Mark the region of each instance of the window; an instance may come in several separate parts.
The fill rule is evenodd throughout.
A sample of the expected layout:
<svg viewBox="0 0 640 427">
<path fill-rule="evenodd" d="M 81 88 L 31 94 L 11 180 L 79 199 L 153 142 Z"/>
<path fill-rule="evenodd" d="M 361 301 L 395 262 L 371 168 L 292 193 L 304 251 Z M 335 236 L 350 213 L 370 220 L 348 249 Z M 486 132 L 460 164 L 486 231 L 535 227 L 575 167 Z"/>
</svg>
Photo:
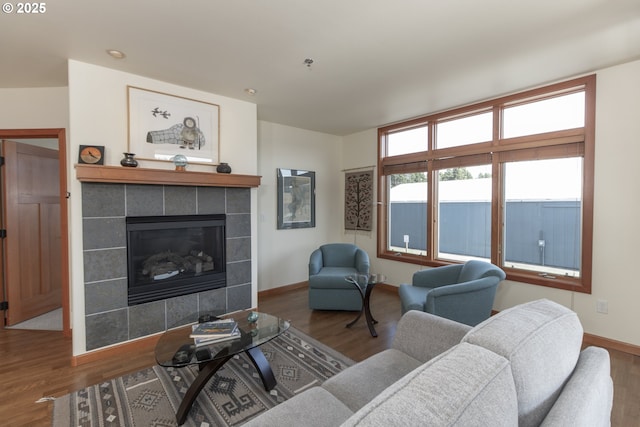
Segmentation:
<svg viewBox="0 0 640 427">
<path fill-rule="evenodd" d="M 584 127 L 584 121 L 585 103 L 584 92 L 574 93 L 536 101 L 514 106 L 508 107 L 503 110 L 503 137 L 508 138 L 574 128 Z"/>
<path fill-rule="evenodd" d="M 420 127 L 413 129 L 407 130 L 400 132 L 390 133 L 388 136 L 388 145 L 387 143 L 388 156 L 393 156 L 418 152 L 425 151 L 427 148 L 427 127 Z"/>
<path fill-rule="evenodd" d="M 395 174 L 387 176 L 389 192 L 388 198 L 389 202 L 389 249 L 398 253 L 408 253 L 422 255 L 426 254 L 427 233 L 426 229 L 427 219 L 427 200 L 422 195 L 427 193 L 427 174 L 423 172 L 402 174 Z"/>
<path fill-rule="evenodd" d="M 595 75 L 578 79 L 384 127 L 379 129 L 379 183 L 378 256 L 404 262 L 435 266 L 475 259 L 487 260 L 503 268 L 511 280 L 591 293 L 591 257 L 592 251 Z"/>
<path fill-rule="evenodd" d="M 436 245 L 437 251 L 436 260 L 463 261 L 471 259 L 480 259 L 489 261 L 491 257 L 491 164 L 472 167 L 459 167 L 437 171 L 438 180 L 437 195 L 437 230 L 438 240 Z"/>
<path fill-rule="evenodd" d="M 438 122 L 436 126 L 436 148 L 440 149 L 466 145 L 476 142 L 491 141 L 492 137 L 492 129 L 493 113 L 490 111 L 484 113 L 472 115 L 451 120 Z"/>
<path fill-rule="evenodd" d="M 569 157 L 557 159 L 511 162 L 504 164 L 504 241 L 503 262 L 505 266 L 536 272 L 549 276 L 580 277 L 580 247 L 581 240 L 580 221 L 582 201 L 582 157 Z"/>
</svg>

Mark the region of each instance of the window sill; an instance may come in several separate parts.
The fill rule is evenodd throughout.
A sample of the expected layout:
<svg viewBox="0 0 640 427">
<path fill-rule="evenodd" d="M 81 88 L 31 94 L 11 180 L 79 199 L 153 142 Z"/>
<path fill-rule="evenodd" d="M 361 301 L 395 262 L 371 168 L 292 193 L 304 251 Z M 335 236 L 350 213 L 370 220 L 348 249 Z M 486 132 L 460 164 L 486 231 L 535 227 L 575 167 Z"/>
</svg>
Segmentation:
<svg viewBox="0 0 640 427">
<path fill-rule="evenodd" d="M 507 275 L 506 280 L 558 289 L 591 294 L 591 290 L 590 283 L 584 278 L 578 278 L 543 276 L 536 273 L 530 273 L 510 268 L 501 267 Z M 378 258 L 411 264 L 433 267 L 437 267 L 457 263 L 454 261 L 432 260 L 422 256 L 407 253 L 397 252 L 386 252 L 382 253 L 378 253 Z"/>
</svg>

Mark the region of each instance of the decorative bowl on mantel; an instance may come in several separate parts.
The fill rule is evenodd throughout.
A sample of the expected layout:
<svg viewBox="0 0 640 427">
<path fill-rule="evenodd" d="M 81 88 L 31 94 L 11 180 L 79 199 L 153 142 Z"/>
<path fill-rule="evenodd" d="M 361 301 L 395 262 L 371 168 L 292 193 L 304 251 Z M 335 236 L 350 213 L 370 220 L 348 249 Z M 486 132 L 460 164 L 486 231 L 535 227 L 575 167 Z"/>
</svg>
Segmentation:
<svg viewBox="0 0 640 427">
<path fill-rule="evenodd" d="M 217 167 L 216 170 L 218 173 L 227 173 L 227 174 L 231 173 L 232 170 L 228 163 L 222 162 L 220 162 Z"/>
</svg>

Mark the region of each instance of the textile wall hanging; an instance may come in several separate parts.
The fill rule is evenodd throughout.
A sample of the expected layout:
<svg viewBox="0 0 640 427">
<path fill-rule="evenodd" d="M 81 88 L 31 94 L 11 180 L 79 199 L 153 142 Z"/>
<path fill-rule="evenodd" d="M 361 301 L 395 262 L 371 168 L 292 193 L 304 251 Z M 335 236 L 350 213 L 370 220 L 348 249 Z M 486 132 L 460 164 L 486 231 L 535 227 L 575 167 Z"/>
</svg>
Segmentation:
<svg viewBox="0 0 640 427">
<path fill-rule="evenodd" d="M 359 230 L 372 231 L 373 191 L 373 170 L 368 171 L 345 173 L 345 229 L 350 230 Z"/>
</svg>

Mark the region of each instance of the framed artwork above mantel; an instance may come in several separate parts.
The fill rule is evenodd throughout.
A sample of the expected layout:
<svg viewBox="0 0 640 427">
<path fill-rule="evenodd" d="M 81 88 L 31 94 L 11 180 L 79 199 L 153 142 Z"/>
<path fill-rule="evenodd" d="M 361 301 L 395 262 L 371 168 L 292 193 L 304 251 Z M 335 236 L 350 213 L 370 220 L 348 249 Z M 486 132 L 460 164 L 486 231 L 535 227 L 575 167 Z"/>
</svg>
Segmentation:
<svg viewBox="0 0 640 427">
<path fill-rule="evenodd" d="M 178 154 L 186 156 L 189 164 L 217 165 L 219 161 L 220 127 L 220 107 L 215 104 L 127 85 L 128 95 L 129 131 L 128 152 L 133 153 L 137 159 L 157 161 L 171 161 Z"/>
</svg>

